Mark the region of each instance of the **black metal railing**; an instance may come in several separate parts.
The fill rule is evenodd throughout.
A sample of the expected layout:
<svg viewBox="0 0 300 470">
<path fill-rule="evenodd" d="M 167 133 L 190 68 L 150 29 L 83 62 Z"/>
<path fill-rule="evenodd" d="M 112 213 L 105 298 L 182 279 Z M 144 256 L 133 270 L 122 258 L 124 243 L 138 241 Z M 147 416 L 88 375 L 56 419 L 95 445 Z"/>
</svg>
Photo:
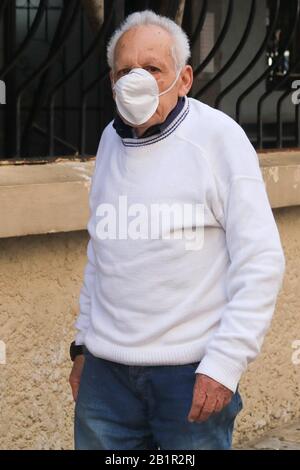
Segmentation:
<svg viewBox="0 0 300 470">
<path fill-rule="evenodd" d="M 194 70 L 195 79 L 190 95 L 227 113 L 240 123 L 257 149 L 300 147 L 300 133 L 299 104 L 296 91 L 300 73 L 300 0 L 168 0 L 103 0 L 103 21 L 97 30 L 92 30 L 82 2 L 78 0 L 0 0 L 0 78 L 6 86 L 6 104 L 0 104 L 0 159 L 69 157 L 73 155 L 84 156 L 95 154 L 101 132 L 114 115 L 115 111 L 106 61 L 106 46 L 108 38 L 128 13 L 148 8 L 179 21 L 189 36 L 192 50 L 191 64 Z M 178 15 L 183 5 L 185 10 Z"/>
</svg>

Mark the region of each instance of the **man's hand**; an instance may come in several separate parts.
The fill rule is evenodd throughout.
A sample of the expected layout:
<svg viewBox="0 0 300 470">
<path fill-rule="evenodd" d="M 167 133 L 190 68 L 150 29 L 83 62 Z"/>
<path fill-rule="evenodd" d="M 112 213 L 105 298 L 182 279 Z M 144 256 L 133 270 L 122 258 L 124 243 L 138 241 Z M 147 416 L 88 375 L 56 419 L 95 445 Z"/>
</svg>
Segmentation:
<svg viewBox="0 0 300 470">
<path fill-rule="evenodd" d="M 69 382 L 71 386 L 74 401 L 76 402 L 80 382 L 81 374 L 83 369 L 84 363 L 85 358 L 83 354 L 80 354 L 75 357 L 72 369 L 69 378 Z"/>
<path fill-rule="evenodd" d="M 188 415 L 188 421 L 197 421 L 201 422 L 207 420 L 213 412 L 220 412 L 231 400 L 233 392 L 223 385 L 211 378 L 203 374 L 196 373 L 196 379 L 194 387 L 192 405 Z"/>
</svg>

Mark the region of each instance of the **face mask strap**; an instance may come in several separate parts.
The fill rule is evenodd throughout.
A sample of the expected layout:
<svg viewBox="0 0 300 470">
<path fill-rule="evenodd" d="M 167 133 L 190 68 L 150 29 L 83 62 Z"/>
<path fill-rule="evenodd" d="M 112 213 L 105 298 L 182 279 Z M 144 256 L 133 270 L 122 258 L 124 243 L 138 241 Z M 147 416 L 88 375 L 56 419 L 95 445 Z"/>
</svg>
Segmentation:
<svg viewBox="0 0 300 470">
<path fill-rule="evenodd" d="M 161 96 L 170 91 L 173 87 L 177 81 L 179 77 L 181 70 L 182 69 L 179 69 L 176 77 L 173 83 L 170 85 L 168 89 L 158 94 L 160 95 L 157 96 Z"/>
<path fill-rule="evenodd" d="M 116 85 L 119 79 L 118 79 L 115 81 L 113 80 L 112 88 L 115 92 Z"/>
</svg>

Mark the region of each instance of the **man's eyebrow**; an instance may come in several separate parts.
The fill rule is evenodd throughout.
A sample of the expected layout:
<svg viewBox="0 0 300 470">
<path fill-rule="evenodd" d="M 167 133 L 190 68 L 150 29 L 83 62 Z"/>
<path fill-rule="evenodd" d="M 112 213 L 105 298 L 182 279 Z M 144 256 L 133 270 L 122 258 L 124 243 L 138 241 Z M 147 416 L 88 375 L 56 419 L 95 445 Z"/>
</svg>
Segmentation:
<svg viewBox="0 0 300 470">
<path fill-rule="evenodd" d="M 161 67 L 165 67 L 167 65 L 160 60 L 154 57 L 149 57 L 151 56 L 147 57 L 142 61 L 142 64 L 143 66 L 153 64 L 154 66 L 154 64 Z M 116 67 L 117 72 L 127 69 L 129 69 L 133 68 L 133 65 L 128 63 L 125 63 L 124 65 Z"/>
<path fill-rule="evenodd" d="M 117 71 L 121 71 L 123 70 L 132 68 L 132 65 L 128 65 L 127 64 L 117 67 L 116 68 Z"/>
</svg>

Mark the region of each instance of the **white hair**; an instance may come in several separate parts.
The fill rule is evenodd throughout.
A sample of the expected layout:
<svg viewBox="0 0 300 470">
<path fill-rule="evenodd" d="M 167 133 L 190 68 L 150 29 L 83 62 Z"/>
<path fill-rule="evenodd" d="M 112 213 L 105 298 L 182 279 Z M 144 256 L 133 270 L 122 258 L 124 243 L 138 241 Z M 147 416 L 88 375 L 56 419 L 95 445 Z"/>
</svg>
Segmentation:
<svg viewBox="0 0 300 470">
<path fill-rule="evenodd" d="M 114 70 L 114 57 L 116 44 L 122 35 L 130 29 L 143 25 L 153 25 L 158 26 L 167 31 L 172 37 L 174 41 L 174 44 L 171 49 L 177 69 L 179 69 L 186 65 L 190 56 L 190 47 L 188 37 L 181 27 L 177 25 L 174 21 L 167 17 L 159 15 L 151 10 L 143 10 L 145 11 L 135 12 L 126 17 L 125 19 L 118 29 L 114 32 L 109 41 L 107 48 L 107 61 L 110 68 Z"/>
</svg>

